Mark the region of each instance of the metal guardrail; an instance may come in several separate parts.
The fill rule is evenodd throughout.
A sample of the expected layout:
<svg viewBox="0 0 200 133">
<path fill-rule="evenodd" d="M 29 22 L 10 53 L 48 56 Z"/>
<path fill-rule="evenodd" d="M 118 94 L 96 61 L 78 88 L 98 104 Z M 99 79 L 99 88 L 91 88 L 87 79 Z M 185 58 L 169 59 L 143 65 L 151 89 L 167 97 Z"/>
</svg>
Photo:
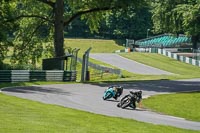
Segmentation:
<svg viewBox="0 0 200 133">
<path fill-rule="evenodd" d="M 0 70 L 0 82 L 20 82 L 37 81 L 76 81 L 76 71 L 72 71 L 54 70 Z"/>
<path fill-rule="evenodd" d="M 171 52 L 164 49 L 158 49 L 158 54 L 163 54 L 161 55 L 168 56 L 170 58 L 172 58 L 176 60 L 178 60 L 182 62 L 190 64 L 196 66 L 200 67 L 200 60 L 193 59 L 185 56 L 179 55 L 177 54 L 179 53 L 171 53 Z"/>
</svg>

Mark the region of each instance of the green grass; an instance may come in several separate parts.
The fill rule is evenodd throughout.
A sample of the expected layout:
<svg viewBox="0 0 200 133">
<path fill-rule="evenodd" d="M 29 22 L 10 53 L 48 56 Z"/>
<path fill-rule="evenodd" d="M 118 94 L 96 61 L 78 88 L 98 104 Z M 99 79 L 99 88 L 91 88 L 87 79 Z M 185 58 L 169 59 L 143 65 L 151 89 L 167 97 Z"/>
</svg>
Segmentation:
<svg viewBox="0 0 200 133">
<path fill-rule="evenodd" d="M 141 63 L 158 68 L 162 70 L 164 70 L 175 74 L 177 75 L 169 76 L 165 76 L 166 78 L 164 79 L 174 79 L 191 78 L 199 78 L 200 76 L 200 68 L 196 66 L 194 66 L 190 64 L 188 64 L 175 60 L 162 55 L 151 53 L 129 53 L 127 54 L 119 54 L 122 56 Z M 164 76 L 162 75 L 161 75 L 162 78 Z M 156 77 L 160 77 L 161 76 L 156 76 Z"/>
<path fill-rule="evenodd" d="M 111 53 L 115 51 L 116 50 L 124 49 L 124 47 L 117 44 L 115 40 L 110 40 L 94 39 L 65 39 L 65 47 L 77 48 L 81 48 L 80 49 L 79 53 L 82 54 L 90 47 L 92 47 L 91 51 L 89 52 L 94 53 Z"/>
<path fill-rule="evenodd" d="M 162 113 L 180 117 L 196 121 L 200 121 L 200 92 L 195 92 L 191 93 L 184 93 L 170 94 L 166 94 L 153 96 L 147 99 L 144 99 L 143 102 L 144 106 L 158 112 L 162 112 Z"/>
<path fill-rule="evenodd" d="M 5 95 L 0 93 L 0 104 L 1 102 L 0 111 L 0 132 L 5 133 L 47 133 L 57 133 L 61 132 L 68 133 L 126 133 L 161 133 L 159 132 L 166 133 L 191 133 L 198 132 L 200 131 L 185 130 L 172 127 L 151 124 L 140 122 L 134 120 L 118 118 L 114 117 L 109 117 L 76 110 L 59 106 L 44 104 L 14 97 Z"/>
</svg>

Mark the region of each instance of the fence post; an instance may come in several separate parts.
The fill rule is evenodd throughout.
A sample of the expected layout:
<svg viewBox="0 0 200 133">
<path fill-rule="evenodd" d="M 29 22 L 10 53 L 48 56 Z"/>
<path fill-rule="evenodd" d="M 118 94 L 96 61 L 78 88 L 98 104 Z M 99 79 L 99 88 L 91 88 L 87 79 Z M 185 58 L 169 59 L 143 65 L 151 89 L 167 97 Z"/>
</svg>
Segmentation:
<svg viewBox="0 0 200 133">
<path fill-rule="evenodd" d="M 83 55 L 82 66 L 81 78 L 81 82 L 85 81 L 84 80 L 85 75 L 84 77 L 85 74 L 85 54 Z"/>
<path fill-rule="evenodd" d="M 82 67 L 81 80 L 81 82 L 83 82 L 87 80 L 89 80 L 89 74 L 88 67 L 89 53 L 92 48 L 91 47 L 87 50 L 86 50 L 83 56 Z"/>
<path fill-rule="evenodd" d="M 81 50 L 76 48 L 72 50 L 72 54 L 70 67 L 70 71 L 75 70 L 76 70 L 77 59 L 78 51 Z"/>
</svg>

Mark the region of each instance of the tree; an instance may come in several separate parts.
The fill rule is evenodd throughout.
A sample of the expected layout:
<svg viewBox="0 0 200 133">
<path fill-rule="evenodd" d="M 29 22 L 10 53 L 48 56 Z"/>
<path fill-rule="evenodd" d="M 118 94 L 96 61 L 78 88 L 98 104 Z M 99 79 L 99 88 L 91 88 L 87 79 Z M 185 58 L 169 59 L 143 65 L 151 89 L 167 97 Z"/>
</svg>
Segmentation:
<svg viewBox="0 0 200 133">
<path fill-rule="evenodd" d="M 126 38 L 138 40 L 137 39 L 145 38 L 147 35 L 147 29 L 152 29 L 151 13 L 149 7 L 144 5 L 145 6 L 139 9 L 135 9 L 134 7 L 129 7 L 125 10 L 115 10 L 106 15 L 104 15 L 104 19 L 101 21 L 99 30 L 98 31 L 93 33 L 89 32 L 88 26 L 86 25 L 84 21 L 79 18 L 74 21 L 71 23 L 71 27 L 66 29 L 65 32 L 66 37 L 85 37 L 114 39 L 122 39 L 125 41 Z"/>
<path fill-rule="evenodd" d="M 50 40 L 51 36 L 52 35 L 47 35 L 46 37 L 42 37 L 41 31 L 44 31 L 44 28 L 51 30 L 52 23 L 48 19 L 47 15 L 51 16 L 51 12 L 49 12 L 49 8 L 44 6 L 40 3 L 35 3 L 35 1 L 23 1 L 13 1 L 5 0 L 1 1 L 1 6 L 0 6 L 2 10 L 0 12 L 1 15 L 0 20 L 0 24 L 2 28 L 0 31 L 4 36 L 0 41 L 1 43 L 4 47 L 0 47 L 5 49 L 1 50 L 6 57 L 6 51 L 9 51 L 9 55 L 10 54 L 12 54 L 11 63 L 24 65 L 31 64 L 36 65 L 36 62 L 41 56 L 42 51 L 44 50 L 42 42 L 48 42 Z M 33 5 L 35 4 L 39 6 L 37 7 L 32 7 L 29 5 Z M 46 46 L 45 46 L 47 50 L 50 47 Z M 9 48 L 13 51 L 10 51 L 8 49 Z M 49 32 L 45 32 L 49 34 L 51 33 Z M 31 14 L 28 12 L 32 12 Z M 40 11 L 42 10 L 43 12 Z M 34 15 L 37 14 L 39 15 Z M 47 45 L 46 43 L 44 44 Z"/>
<path fill-rule="evenodd" d="M 5 1 L 0 1 L 0 67 L 2 63 L 2 61 L 5 57 L 7 53 L 9 50 L 9 46 L 12 46 L 12 42 L 9 41 L 9 38 L 7 38 L 7 34 L 8 35 L 12 33 L 14 29 L 16 29 L 17 26 L 15 24 L 9 23 L 4 23 L 4 19 L 2 18 L 6 18 L 11 15 L 12 7 L 11 9 L 9 5 L 2 3 Z"/>
<path fill-rule="evenodd" d="M 164 0 L 155 0 L 157 1 L 153 3 L 153 11 L 152 9 L 153 14 L 152 19 L 153 19 L 154 27 L 154 31 L 158 33 L 169 32 L 171 32 L 175 34 L 183 33 L 188 35 L 192 37 L 193 47 L 195 50 L 197 47 L 197 41 L 199 41 L 200 35 L 200 1 L 198 0 L 168 0 L 162 1 Z"/>
<path fill-rule="evenodd" d="M 97 31 L 99 27 L 99 24 L 102 19 L 104 14 L 112 10 L 125 9 L 130 6 L 134 6 L 136 8 L 142 6 L 144 1 L 142 0 L 122 0 L 124 1 L 118 0 L 22 0 L 18 1 L 4 0 L 2 3 L 7 5 L 12 8 L 12 15 L 3 18 L 4 22 L 8 23 L 12 23 L 18 25 L 18 29 L 15 30 L 14 35 L 15 38 L 14 41 L 16 44 L 14 46 L 15 50 L 14 51 L 14 57 L 13 55 L 14 60 L 19 60 L 26 57 L 26 64 L 32 56 L 33 57 L 32 62 L 33 64 L 37 58 L 41 56 L 41 52 L 43 49 L 42 42 L 46 41 L 47 42 L 54 38 L 54 56 L 58 57 L 64 55 L 64 47 L 63 49 L 64 41 L 64 29 L 73 21 L 77 18 L 81 16 L 81 19 L 85 19 L 87 23 L 92 31 Z M 43 29 L 47 30 L 45 31 L 46 36 L 41 37 L 40 32 Z M 36 55 L 36 57 L 33 56 Z"/>
<path fill-rule="evenodd" d="M 110 15 L 109 14 L 108 19 L 106 22 L 107 25 L 109 30 L 112 32 L 113 37 L 117 38 L 121 38 L 138 39 L 145 38 L 146 36 L 146 31 L 152 27 L 151 14 L 149 11 L 149 10 L 148 6 L 147 6 L 140 9 L 137 9 L 129 7 L 126 12 L 120 11 L 112 11 L 112 15 Z"/>
</svg>

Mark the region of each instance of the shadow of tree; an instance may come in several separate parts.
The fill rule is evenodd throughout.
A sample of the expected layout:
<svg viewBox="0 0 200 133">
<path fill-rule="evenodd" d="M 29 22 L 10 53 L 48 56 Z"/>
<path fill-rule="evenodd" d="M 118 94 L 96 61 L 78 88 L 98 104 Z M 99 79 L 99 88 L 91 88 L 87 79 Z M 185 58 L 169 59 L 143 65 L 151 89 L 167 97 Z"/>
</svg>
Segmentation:
<svg viewBox="0 0 200 133">
<path fill-rule="evenodd" d="M 71 93 L 69 92 L 63 91 L 62 89 L 56 88 L 47 87 L 49 88 L 45 87 L 39 86 L 28 86 L 22 87 L 22 86 L 20 87 L 11 87 L 5 88 L 1 91 L 13 92 L 18 93 L 36 93 L 40 92 L 49 93 L 55 94 L 66 95 L 71 95 Z"/>
<path fill-rule="evenodd" d="M 124 46 L 122 45 L 126 43 L 126 40 L 125 39 L 121 40 L 123 39 L 114 39 L 115 43 L 121 46 Z"/>
<path fill-rule="evenodd" d="M 138 81 L 116 82 L 112 82 L 94 83 L 90 83 L 101 87 L 107 87 L 111 85 L 119 85 L 124 87 L 124 89 L 144 90 L 148 91 L 163 92 L 175 92 L 192 91 L 200 91 L 200 81 L 194 81 L 190 80 L 186 81 L 180 80 L 172 81 L 174 80 L 160 80 L 148 81 L 144 80 L 146 81 Z"/>
</svg>

